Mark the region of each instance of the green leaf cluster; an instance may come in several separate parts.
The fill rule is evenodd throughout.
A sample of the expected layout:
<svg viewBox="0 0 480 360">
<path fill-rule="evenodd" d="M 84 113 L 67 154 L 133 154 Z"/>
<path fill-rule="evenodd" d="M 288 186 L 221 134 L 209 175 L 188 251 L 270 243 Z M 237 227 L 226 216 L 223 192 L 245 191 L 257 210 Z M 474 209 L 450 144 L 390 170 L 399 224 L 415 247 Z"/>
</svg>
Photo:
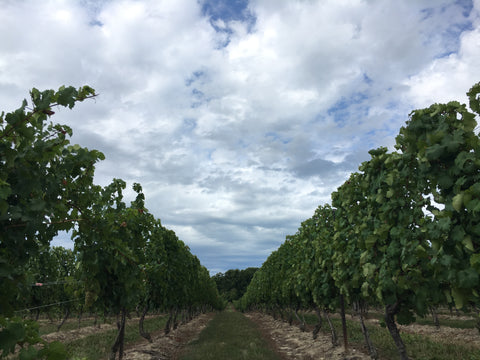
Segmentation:
<svg viewBox="0 0 480 360">
<path fill-rule="evenodd" d="M 44 344 L 38 336 L 38 330 L 25 321 L 11 318 L 15 309 L 34 305 L 56 302 L 65 303 L 63 310 L 82 304 L 71 304 L 71 298 L 85 296 L 85 305 L 101 312 L 125 313 L 141 303 L 160 308 L 219 308 L 223 306 L 214 282 L 199 261 L 171 230 L 167 229 L 145 209 L 145 197 L 139 183 L 132 184 L 136 197 L 129 206 L 122 200 L 126 184 L 121 178 L 104 187 L 94 184 L 93 180 L 96 162 L 105 158 L 101 152 L 70 144 L 71 128 L 50 121 L 56 107 L 72 108 L 79 102 L 96 96 L 94 89 L 85 86 L 78 89 L 62 86 L 57 91 L 32 89 L 30 93 L 31 105 L 25 99 L 19 109 L 0 116 L 0 284 L 0 329 L 1 357 L 7 356 L 17 345 L 21 345 L 20 358 L 65 358 L 65 353 L 57 343 Z M 59 231 L 72 230 L 75 246 L 74 252 L 50 247 L 50 242 Z M 65 279 L 65 284 L 50 291 L 30 286 L 32 282 L 58 282 Z"/>
<path fill-rule="evenodd" d="M 460 309 L 480 303 L 480 139 L 475 130 L 477 124 L 475 119 L 480 113 L 480 82 L 468 91 L 470 110 L 465 105 L 454 101 L 447 104 L 435 104 L 425 109 L 413 111 L 396 139 L 396 151 L 390 152 L 384 147 L 369 151 L 371 158 L 360 166 L 332 195 L 332 205 L 319 206 L 312 218 L 304 221 L 295 236 L 288 236 L 278 250 L 274 251 L 255 275 L 240 303 L 245 308 L 263 306 L 335 308 L 340 293 L 352 304 L 359 302 L 385 306 L 387 319 L 396 316 L 398 322 L 404 324 L 414 321 L 415 316 L 425 316 L 431 308 L 440 305 L 455 306 Z"/>
</svg>

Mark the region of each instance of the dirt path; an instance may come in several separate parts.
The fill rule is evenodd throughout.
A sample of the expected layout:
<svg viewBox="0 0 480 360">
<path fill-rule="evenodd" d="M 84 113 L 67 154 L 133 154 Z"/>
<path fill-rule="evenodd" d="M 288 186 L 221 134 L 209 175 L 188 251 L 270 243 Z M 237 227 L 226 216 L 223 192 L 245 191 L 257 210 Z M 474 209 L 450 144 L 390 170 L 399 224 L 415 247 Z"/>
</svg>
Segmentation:
<svg viewBox="0 0 480 360">
<path fill-rule="evenodd" d="M 355 349 L 349 349 L 349 354 L 345 354 L 342 346 L 333 347 L 331 341 L 331 336 L 319 333 L 317 339 L 313 340 L 311 331 L 307 332 L 303 332 L 296 326 L 290 326 L 288 323 L 273 319 L 271 316 L 255 312 L 244 314 L 251 320 L 256 323 L 261 330 L 266 336 L 271 338 L 275 344 L 278 351 L 284 359 L 317 360 L 327 359 L 336 360 L 366 360 L 371 358 Z"/>
<path fill-rule="evenodd" d="M 198 337 L 200 333 L 205 327 L 208 322 L 214 317 L 215 313 L 210 313 L 206 314 L 203 314 L 190 321 L 189 323 L 181 325 L 175 330 L 171 331 L 166 337 L 162 331 L 152 334 L 152 343 L 143 340 L 135 344 L 127 345 L 124 355 L 124 360 L 164 360 L 162 359 L 176 360 L 183 347 Z"/>
</svg>

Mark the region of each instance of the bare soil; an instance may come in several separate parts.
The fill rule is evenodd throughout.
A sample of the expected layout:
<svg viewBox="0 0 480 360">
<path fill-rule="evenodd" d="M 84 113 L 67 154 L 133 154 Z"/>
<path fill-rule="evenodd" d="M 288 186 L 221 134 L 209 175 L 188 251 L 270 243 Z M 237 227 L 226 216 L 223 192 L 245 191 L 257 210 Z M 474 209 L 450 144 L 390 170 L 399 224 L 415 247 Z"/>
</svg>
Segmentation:
<svg viewBox="0 0 480 360">
<path fill-rule="evenodd" d="M 152 343 L 150 343 L 146 340 L 142 340 L 136 344 L 129 345 L 124 353 L 124 360 L 164 360 L 162 359 L 176 360 L 183 349 L 188 343 L 198 338 L 199 334 L 205 327 L 208 322 L 214 317 L 215 313 L 209 313 L 200 315 L 189 322 L 180 326 L 175 330 L 171 331 L 168 335 L 164 335 L 163 330 L 152 334 Z"/>
<path fill-rule="evenodd" d="M 91 334 L 100 333 L 113 329 L 117 329 L 117 326 L 113 324 L 102 324 L 95 326 L 89 326 L 67 331 L 61 331 L 43 335 L 41 336 L 44 340 L 48 342 L 57 341 L 64 343 L 68 342 L 91 335 Z"/>
<path fill-rule="evenodd" d="M 81 328 L 66 331 L 60 330 L 61 331 L 42 335 L 41 338 L 48 342 L 57 341 L 65 343 L 82 338 L 88 336 L 92 334 L 101 333 L 113 329 L 117 329 L 117 325 L 114 323 L 100 323 L 97 325 L 87 326 L 79 327 Z M 132 317 L 127 320 L 127 326 L 130 324 L 134 324 L 138 327 L 139 317 Z M 153 318 L 159 315 L 147 315 L 145 319 Z M 76 322 L 78 320 L 70 319 L 66 322 Z"/>
<path fill-rule="evenodd" d="M 446 326 L 440 326 L 440 328 L 429 325 L 414 324 L 407 325 L 397 325 L 401 333 L 418 334 L 427 337 L 436 342 L 452 344 L 452 345 L 473 346 L 480 349 L 480 335 L 477 329 L 466 329 L 454 328 Z M 467 320 L 472 320 L 472 317 L 465 316 L 463 317 L 443 315 L 445 316 L 438 315 L 444 319 Z M 379 320 L 375 319 L 369 319 L 366 322 L 379 327 Z"/>
<path fill-rule="evenodd" d="M 473 346 L 480 349 L 480 335 L 477 329 L 461 329 L 442 326 L 439 329 L 433 326 L 412 324 L 411 325 L 405 326 L 400 325 L 399 328 L 401 332 L 416 334 L 428 337 L 436 342 L 457 345 L 464 345 Z"/>
<path fill-rule="evenodd" d="M 333 346 L 330 335 L 319 333 L 316 340 L 313 339 L 311 330 L 302 332 L 297 325 L 291 326 L 287 323 L 279 320 L 276 320 L 271 316 L 256 312 L 245 314 L 250 320 L 256 323 L 264 335 L 270 337 L 274 342 L 278 351 L 284 359 L 317 360 L 327 359 L 336 360 L 366 360 L 371 358 L 368 355 L 364 354 L 357 349 L 349 349 L 349 353 L 345 353 L 343 346 Z"/>
<path fill-rule="evenodd" d="M 283 360 L 295 359 L 304 360 L 319 360 L 323 359 L 340 360 L 366 360 L 371 358 L 355 349 L 351 349 L 346 355 L 342 346 L 333 347 L 330 336 L 319 333 L 317 339 L 313 340 L 311 331 L 302 333 L 297 326 L 291 326 L 270 316 L 255 312 L 244 314 L 257 325 L 263 337 L 267 342 Z M 166 336 L 161 332 L 153 336 L 153 342 L 149 344 L 146 340 L 130 346 L 125 352 L 124 359 L 129 360 L 149 360 L 178 359 L 186 345 L 197 338 L 209 321 L 213 318 L 214 314 L 210 313 L 198 317 L 187 324 L 181 326 Z"/>
<path fill-rule="evenodd" d="M 313 340 L 311 328 L 303 332 L 295 325 L 291 326 L 284 321 L 276 320 L 272 317 L 258 312 L 252 312 L 244 315 L 255 323 L 266 341 L 283 360 L 293 359 L 308 360 L 330 359 L 335 360 L 366 360 L 371 358 L 362 349 L 349 348 L 349 353 L 345 353 L 343 346 L 332 346 L 330 335 L 320 332 L 317 339 Z M 215 312 L 201 315 L 186 324 L 181 325 L 166 336 L 163 331 L 152 333 L 152 343 L 142 339 L 136 343 L 127 345 L 125 351 L 124 360 L 147 360 L 178 359 L 187 344 L 196 339 L 207 324 L 215 315 Z M 437 342 L 474 346 L 480 348 L 480 336 L 477 329 L 460 329 L 443 326 L 439 328 L 427 325 L 412 324 L 408 326 L 399 326 L 401 332 L 419 334 L 428 337 Z M 91 334 L 103 332 L 112 329 L 116 329 L 116 325 L 108 324 L 101 324 L 100 327 L 90 326 L 75 330 L 44 335 L 42 338 L 50 342 L 55 340 L 63 342 L 71 341 Z M 379 326 L 377 319 L 368 319 L 369 324 Z M 138 321 L 138 319 L 133 319 L 129 321 Z"/>
</svg>

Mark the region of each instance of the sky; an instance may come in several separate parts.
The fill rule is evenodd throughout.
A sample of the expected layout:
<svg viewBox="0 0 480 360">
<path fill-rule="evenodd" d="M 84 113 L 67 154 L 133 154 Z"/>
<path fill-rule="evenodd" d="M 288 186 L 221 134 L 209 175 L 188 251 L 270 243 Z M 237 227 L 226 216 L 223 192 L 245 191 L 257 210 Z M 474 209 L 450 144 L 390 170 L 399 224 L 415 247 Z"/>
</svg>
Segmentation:
<svg viewBox="0 0 480 360">
<path fill-rule="evenodd" d="M 302 0 L 0 0 L 0 111 L 9 112 L 19 107 L 31 88 L 56 89 L 63 85 L 76 87 L 88 85 L 97 90 L 98 98 L 78 104 L 73 110 L 57 109 L 52 121 L 70 126 L 74 132 L 71 142 L 102 151 L 107 158 L 96 166 L 95 183 L 106 186 L 114 178 L 124 179 L 130 188 L 135 181 L 142 185 L 149 211 L 183 240 L 212 274 L 259 265 L 321 205 L 330 202 L 330 196 L 369 156 L 367 151 L 384 145 L 393 151 L 394 140 L 412 110 L 454 100 L 467 103 L 466 91 L 480 79 L 480 0 Z M 51 245 L 73 246 L 68 234 L 61 234 Z"/>
</svg>

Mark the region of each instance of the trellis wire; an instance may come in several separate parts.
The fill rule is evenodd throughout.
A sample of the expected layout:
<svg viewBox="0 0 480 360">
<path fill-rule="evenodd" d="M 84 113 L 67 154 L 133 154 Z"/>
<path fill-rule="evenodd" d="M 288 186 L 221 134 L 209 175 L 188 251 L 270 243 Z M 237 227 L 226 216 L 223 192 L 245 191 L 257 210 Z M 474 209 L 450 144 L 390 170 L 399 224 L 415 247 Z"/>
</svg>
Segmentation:
<svg viewBox="0 0 480 360">
<path fill-rule="evenodd" d="M 73 299 L 71 300 L 54 303 L 46 305 L 43 305 L 35 307 L 19 310 L 15 311 L 15 313 L 19 312 L 35 310 L 38 309 L 52 306 L 59 305 L 76 301 L 84 299 L 82 298 L 76 298 L 78 299 Z"/>
</svg>

